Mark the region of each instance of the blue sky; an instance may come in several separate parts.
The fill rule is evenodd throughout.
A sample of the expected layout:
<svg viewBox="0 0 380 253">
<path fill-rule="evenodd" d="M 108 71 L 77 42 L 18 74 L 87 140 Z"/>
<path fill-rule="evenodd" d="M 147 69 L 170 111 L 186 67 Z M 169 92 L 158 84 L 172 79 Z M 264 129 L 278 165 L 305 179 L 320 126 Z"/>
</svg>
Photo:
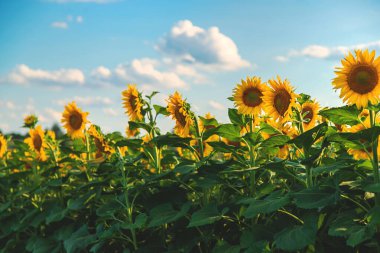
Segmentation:
<svg viewBox="0 0 380 253">
<path fill-rule="evenodd" d="M 37 114 L 43 126 L 48 127 L 60 119 L 65 103 L 75 100 L 82 109 L 90 112 L 89 118 L 93 123 L 101 125 L 105 131 L 123 131 L 128 120 L 121 106 L 121 92 L 128 83 L 136 83 L 140 89 L 148 93 L 153 89 L 162 92 L 156 98 L 156 103 L 164 105 L 166 96 L 178 90 L 185 96 L 198 114 L 210 112 L 221 121 L 227 121 L 227 108 L 233 106 L 226 98 L 230 96 L 235 85 L 244 77 L 256 75 L 266 80 L 279 75 L 290 80 L 296 91 L 310 94 L 323 106 L 340 105 L 339 97 L 332 89 L 331 80 L 334 76 L 334 68 L 347 51 L 356 48 L 368 48 L 380 51 L 380 1 L 232 1 L 222 0 L 214 1 L 82 0 L 1 0 L 0 5 L 0 130 L 22 132 L 23 117 L 31 113 Z M 160 123 L 165 130 L 169 130 L 174 124 L 171 120 L 161 118 Z"/>
</svg>

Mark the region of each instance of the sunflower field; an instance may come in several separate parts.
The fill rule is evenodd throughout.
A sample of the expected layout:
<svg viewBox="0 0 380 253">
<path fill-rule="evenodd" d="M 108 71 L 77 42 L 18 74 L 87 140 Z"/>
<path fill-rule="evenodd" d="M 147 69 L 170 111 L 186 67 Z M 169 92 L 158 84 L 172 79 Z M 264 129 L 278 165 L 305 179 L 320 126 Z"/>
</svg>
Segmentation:
<svg viewBox="0 0 380 253">
<path fill-rule="evenodd" d="M 210 114 L 201 116 L 194 113 L 189 103 L 177 92 L 169 96 L 166 107 L 151 104 L 157 92 L 144 96 L 135 85 L 130 85 L 122 92 L 123 104 L 129 122 L 125 133 L 116 132 L 104 134 L 99 126 L 89 123 L 90 114 L 79 109 L 75 102 L 67 104 L 62 115 L 62 125 L 67 134 L 60 134 L 42 129 L 35 114 L 25 117 L 24 127 L 29 128 L 28 137 L 24 139 L 0 134 L 0 252 L 32 252 L 36 253 L 69 252 L 234 252 L 380 252 L 380 178 L 379 174 L 380 96 L 380 57 L 375 58 L 375 51 L 355 50 L 342 60 L 332 84 L 346 105 L 334 108 L 323 108 L 309 95 L 297 94 L 289 81 L 278 77 L 266 82 L 255 76 L 247 78 L 237 85 L 229 98 L 236 107 L 228 109 L 229 123 L 222 123 Z M 157 121 L 167 116 L 173 120 L 174 130 L 165 134 L 157 127 Z"/>
</svg>

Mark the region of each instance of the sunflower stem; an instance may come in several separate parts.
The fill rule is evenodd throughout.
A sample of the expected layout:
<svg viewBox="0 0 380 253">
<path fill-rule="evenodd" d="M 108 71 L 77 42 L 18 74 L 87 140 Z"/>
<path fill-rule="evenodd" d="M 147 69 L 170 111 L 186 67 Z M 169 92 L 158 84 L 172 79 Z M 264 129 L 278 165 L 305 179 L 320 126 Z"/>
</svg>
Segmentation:
<svg viewBox="0 0 380 253">
<path fill-rule="evenodd" d="M 250 172 L 250 177 L 251 191 L 252 195 L 255 194 L 256 190 L 256 171 L 254 170 Z M 249 145 L 250 159 L 250 165 L 251 167 L 255 167 L 255 154 L 253 146 Z M 253 125 L 254 117 L 252 116 L 250 117 L 249 118 L 249 125 L 250 133 L 252 134 L 254 130 Z"/>
<path fill-rule="evenodd" d="M 372 144 L 373 160 L 373 169 L 374 183 L 380 183 L 379 171 L 378 156 L 378 150 L 377 152 L 378 144 L 378 137 L 376 137 Z M 374 127 L 376 124 L 375 115 L 376 115 L 373 110 L 370 110 L 370 113 L 371 127 Z M 378 207 L 380 204 L 380 197 L 379 193 L 375 193 L 375 202 Z"/>
<path fill-rule="evenodd" d="M 90 183 L 90 180 L 91 182 L 89 174 L 90 168 L 90 149 L 89 136 L 87 131 L 85 129 L 85 133 L 86 149 L 86 171 L 85 171 L 87 179 Z"/>
<path fill-rule="evenodd" d="M 200 158 L 202 161 L 204 157 L 204 153 L 203 140 L 202 135 L 201 135 L 198 121 L 197 116 L 194 115 L 195 122 L 196 134 L 197 134 L 198 144 L 200 152 Z"/>
</svg>

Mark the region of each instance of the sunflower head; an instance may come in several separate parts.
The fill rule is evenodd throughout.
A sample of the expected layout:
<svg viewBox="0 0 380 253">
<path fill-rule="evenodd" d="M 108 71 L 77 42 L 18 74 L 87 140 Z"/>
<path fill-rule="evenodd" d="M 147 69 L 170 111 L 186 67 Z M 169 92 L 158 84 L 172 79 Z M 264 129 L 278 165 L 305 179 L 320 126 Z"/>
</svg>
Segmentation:
<svg viewBox="0 0 380 253">
<path fill-rule="evenodd" d="M 318 118 L 319 106 L 319 104 L 313 101 L 314 102 L 306 102 L 302 104 L 301 108 L 301 112 L 303 120 L 303 127 L 305 131 L 306 131 L 314 127 Z"/>
<path fill-rule="evenodd" d="M 172 119 L 176 121 L 176 124 L 174 129 L 175 133 L 179 135 L 180 136 L 185 137 L 189 136 L 190 128 L 194 123 L 193 117 L 195 116 L 193 114 L 190 110 L 190 105 L 184 100 L 183 100 L 181 95 L 177 92 L 174 93 L 174 94 L 169 97 L 167 110 L 170 114 L 172 118 Z"/>
<path fill-rule="evenodd" d="M 335 72 L 336 76 L 332 82 L 334 89 L 340 89 L 340 96 L 347 104 L 351 105 L 355 104 L 359 108 L 367 107 L 368 103 L 377 104 L 379 99 L 380 89 L 380 57 L 375 58 L 375 51 L 370 52 L 368 50 L 355 50 L 354 55 L 350 52 L 341 62 L 343 67 L 337 67 Z"/>
<path fill-rule="evenodd" d="M 125 110 L 131 121 L 141 121 L 143 118 L 142 112 L 143 102 L 141 95 L 138 91 L 136 87 L 136 85 L 130 85 L 132 84 L 128 85 L 127 89 L 122 92 L 122 98 L 124 102 L 123 103 Z"/>
<path fill-rule="evenodd" d="M 88 123 L 87 117 L 89 113 L 88 112 L 84 112 L 79 108 L 77 106 L 75 102 L 72 102 L 65 106 L 65 110 L 63 113 L 61 122 L 62 122 L 64 127 L 67 131 L 67 133 L 70 137 L 74 139 L 76 138 L 80 138 L 84 137 L 84 130 L 86 126 L 87 121 Z"/>
<path fill-rule="evenodd" d="M 246 81 L 241 79 L 241 83 L 236 86 L 233 91 L 233 95 L 234 103 L 238 110 L 240 114 L 257 115 L 261 112 L 261 110 L 263 103 L 263 97 L 265 91 L 269 90 L 265 83 L 262 83 L 259 77 L 254 76 L 253 78 L 247 77 Z"/>
<path fill-rule="evenodd" d="M 129 126 L 128 124 L 126 127 L 126 128 L 125 132 L 127 137 L 129 138 L 134 137 L 138 135 L 140 133 L 138 128 L 132 130 Z"/>
<path fill-rule="evenodd" d="M 28 128 L 34 128 L 37 123 L 38 123 L 38 118 L 34 115 L 33 114 L 26 116 L 24 119 L 24 123 L 23 127 Z"/>
<path fill-rule="evenodd" d="M 0 135 L 0 158 L 2 158 L 5 154 L 7 150 L 7 142 L 5 138 L 1 133 Z"/>
<path fill-rule="evenodd" d="M 263 102 L 264 100 L 264 109 L 268 115 L 273 117 L 276 120 L 286 121 L 290 116 L 292 108 L 295 104 L 296 99 L 297 95 L 294 92 L 294 90 L 289 81 L 286 79 L 282 81 L 278 75 L 277 80 L 273 79 L 269 80 L 270 89 L 264 93 Z"/>
<path fill-rule="evenodd" d="M 88 130 L 87 132 L 93 139 L 97 150 L 96 153 L 96 158 L 99 158 L 103 156 L 103 154 L 109 154 L 114 153 L 114 149 L 109 145 L 105 139 L 105 138 L 99 127 L 95 125 L 91 125 Z"/>
<path fill-rule="evenodd" d="M 24 142 L 29 145 L 30 150 L 34 151 L 37 155 L 37 159 L 41 161 L 46 161 L 47 159 L 45 149 L 47 146 L 45 139 L 45 135 L 43 130 L 41 126 L 39 125 L 34 129 L 30 129 L 29 133 L 30 137 L 26 138 Z"/>
</svg>

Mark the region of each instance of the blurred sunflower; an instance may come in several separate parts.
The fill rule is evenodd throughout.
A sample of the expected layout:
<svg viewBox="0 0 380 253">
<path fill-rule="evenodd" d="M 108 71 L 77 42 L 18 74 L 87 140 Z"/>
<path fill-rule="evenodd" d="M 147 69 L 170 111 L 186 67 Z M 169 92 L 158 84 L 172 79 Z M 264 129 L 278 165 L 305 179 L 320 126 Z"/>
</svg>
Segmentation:
<svg viewBox="0 0 380 253">
<path fill-rule="evenodd" d="M 172 119 L 176 121 L 176 124 L 174 129 L 175 133 L 182 137 L 186 137 L 189 136 L 190 128 L 194 123 L 190 109 L 190 105 L 185 101 L 182 99 L 181 95 L 177 92 L 174 93 L 174 94 L 169 97 L 168 103 L 168 107 L 167 109 L 170 114 L 172 117 Z"/>
<path fill-rule="evenodd" d="M 233 98 L 235 102 L 234 103 L 240 113 L 245 114 L 253 115 L 257 115 L 261 112 L 263 103 L 263 96 L 264 92 L 268 90 L 266 84 L 261 82 L 261 78 L 255 76 L 251 78 L 247 77 L 247 80 L 241 80 L 241 84 L 239 84 L 234 88 L 233 93 Z"/>
<path fill-rule="evenodd" d="M 88 123 L 87 117 L 89 113 L 88 112 L 84 112 L 79 108 L 77 106 L 75 102 L 72 102 L 65 106 L 65 110 L 63 113 L 61 123 L 62 121 L 63 125 L 65 129 L 66 127 L 67 133 L 72 139 L 84 137 L 84 131 L 87 121 Z"/>
<path fill-rule="evenodd" d="M 95 145 L 97 149 L 95 156 L 95 158 L 98 158 L 103 157 L 103 154 L 111 154 L 115 152 L 113 148 L 108 144 L 104 138 L 103 134 L 101 133 L 100 128 L 94 125 L 91 125 L 88 130 L 88 134 L 93 138 Z"/>
<path fill-rule="evenodd" d="M 343 100 L 345 102 L 350 105 L 355 104 L 358 108 L 367 107 L 368 103 L 377 104 L 380 96 L 380 57 L 375 58 L 375 51 L 371 51 L 370 54 L 368 49 L 364 51 L 360 50 L 355 50 L 355 56 L 350 52 L 341 62 L 344 67 L 337 67 L 335 72 L 336 76 L 332 83 L 335 89 L 340 89 L 340 96 Z"/>
<path fill-rule="evenodd" d="M 364 141 L 360 141 L 364 147 L 360 148 L 356 148 L 358 147 L 352 148 L 348 148 L 347 152 L 354 157 L 354 159 L 358 160 L 363 159 L 370 159 L 370 156 L 372 156 L 372 148 L 370 144 Z M 355 133 L 371 127 L 370 119 L 368 116 L 362 123 L 349 127 L 350 128 L 345 128 L 345 131 L 353 133 Z M 377 146 L 378 154 L 380 154 L 380 145 Z M 380 121 L 380 117 L 376 117 L 376 122 Z"/>
<path fill-rule="evenodd" d="M 0 135 L 0 158 L 2 158 L 5 154 L 7 150 L 7 142 L 5 138 L 1 133 Z"/>
<path fill-rule="evenodd" d="M 25 139 L 24 142 L 29 145 L 30 150 L 34 151 L 37 155 L 37 159 L 41 161 L 46 161 L 47 157 L 45 151 L 45 147 L 46 149 L 47 145 L 45 141 L 45 135 L 43 130 L 41 126 L 39 125 L 34 129 L 30 129 L 29 133 L 30 137 Z"/>
<path fill-rule="evenodd" d="M 139 133 L 139 129 L 134 129 L 132 130 L 129 126 L 128 124 L 126 127 L 126 128 L 125 132 L 127 137 L 129 138 L 137 136 L 140 132 Z"/>
<path fill-rule="evenodd" d="M 289 117 L 291 113 L 292 108 L 295 104 L 295 101 L 297 96 L 294 92 L 294 89 L 286 78 L 283 82 L 278 75 L 277 80 L 273 79 L 269 80 L 270 89 L 264 92 L 264 98 L 263 96 L 264 105 L 264 109 L 268 115 L 273 117 L 275 120 L 286 121 Z"/>
<path fill-rule="evenodd" d="M 136 85 L 128 85 L 128 88 L 122 92 L 122 96 L 124 107 L 131 121 L 140 121 L 144 118 L 141 112 L 143 104 L 143 102 L 141 96 L 136 87 Z"/>
<path fill-rule="evenodd" d="M 319 104 L 316 102 L 306 102 L 302 104 L 301 108 L 301 112 L 303 119 L 303 127 L 305 131 L 309 130 L 315 126 L 316 124 L 317 118 L 318 120 Z"/>
<path fill-rule="evenodd" d="M 24 126 L 22 127 L 30 128 L 34 128 L 35 126 L 38 122 L 38 118 L 34 115 L 29 115 L 24 118 Z"/>
</svg>

